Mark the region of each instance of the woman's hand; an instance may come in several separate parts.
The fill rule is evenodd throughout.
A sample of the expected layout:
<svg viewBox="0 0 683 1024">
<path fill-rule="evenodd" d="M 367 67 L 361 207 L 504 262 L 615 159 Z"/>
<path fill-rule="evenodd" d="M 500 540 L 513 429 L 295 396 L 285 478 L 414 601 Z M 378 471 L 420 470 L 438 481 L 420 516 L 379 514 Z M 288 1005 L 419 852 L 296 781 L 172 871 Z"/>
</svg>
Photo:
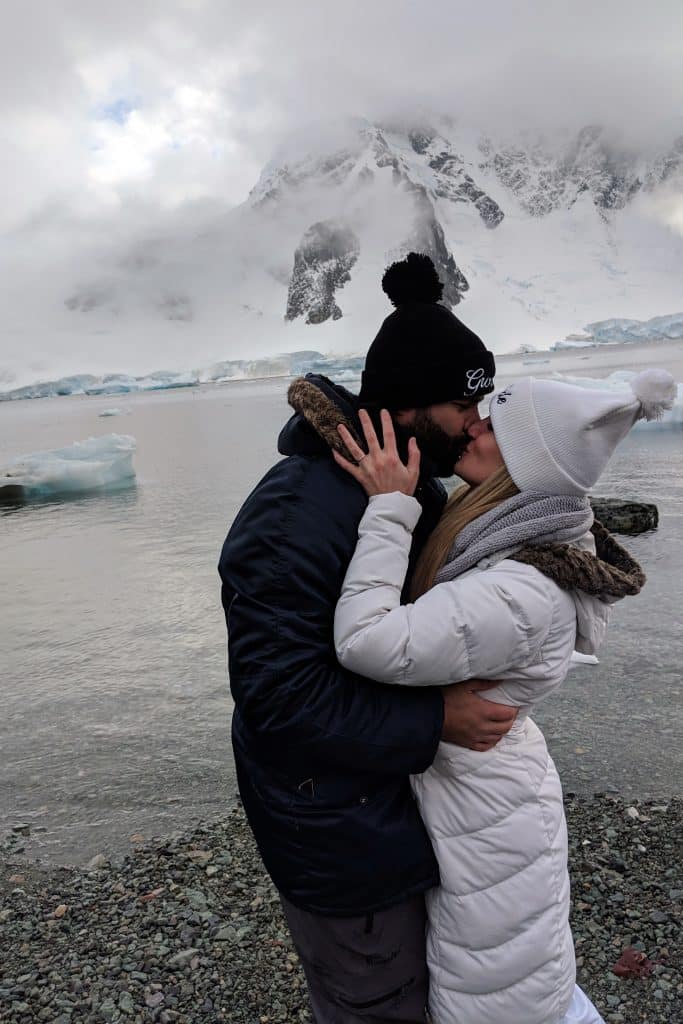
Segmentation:
<svg viewBox="0 0 683 1024">
<path fill-rule="evenodd" d="M 419 477 L 420 453 L 415 437 L 410 437 L 407 465 L 402 462 L 397 451 L 395 434 L 390 414 L 385 410 L 380 411 L 384 441 L 384 449 L 380 445 L 369 414 L 364 410 L 360 410 L 359 415 L 368 448 L 367 453 L 362 450 L 344 425 L 338 425 L 338 431 L 348 451 L 356 461 L 355 465 L 333 449 L 332 453 L 336 462 L 359 482 L 369 496 L 399 491 L 410 496 L 414 494 Z"/>
</svg>

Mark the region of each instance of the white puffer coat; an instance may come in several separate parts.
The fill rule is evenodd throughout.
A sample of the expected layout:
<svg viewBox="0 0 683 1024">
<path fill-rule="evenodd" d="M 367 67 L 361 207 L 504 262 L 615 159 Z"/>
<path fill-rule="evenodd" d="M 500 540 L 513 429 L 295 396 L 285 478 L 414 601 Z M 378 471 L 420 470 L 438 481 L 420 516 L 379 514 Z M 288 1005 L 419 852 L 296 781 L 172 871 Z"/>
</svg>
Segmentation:
<svg viewBox="0 0 683 1024">
<path fill-rule="evenodd" d="M 485 560 L 455 580 L 435 586 L 412 605 L 400 606 L 412 532 L 421 511 L 416 499 L 397 493 L 372 497 L 359 528 L 359 542 L 345 580 L 335 619 L 335 641 L 339 660 L 346 667 L 378 681 L 415 686 L 444 684 L 473 678 L 501 679 L 501 685 L 485 693 L 488 699 L 521 708 L 514 726 L 492 751 L 481 753 L 442 743 L 430 770 L 413 779 L 414 792 L 440 864 L 441 886 L 427 894 L 429 926 L 430 1011 L 436 1024 L 559 1024 L 571 1004 L 575 989 L 575 961 L 568 919 L 570 894 L 567 866 L 567 837 L 560 782 L 542 734 L 528 715 L 534 705 L 564 681 L 575 646 L 585 653 L 594 653 L 604 635 L 610 609 L 599 599 L 562 589 L 535 568 L 507 558 Z"/>
</svg>

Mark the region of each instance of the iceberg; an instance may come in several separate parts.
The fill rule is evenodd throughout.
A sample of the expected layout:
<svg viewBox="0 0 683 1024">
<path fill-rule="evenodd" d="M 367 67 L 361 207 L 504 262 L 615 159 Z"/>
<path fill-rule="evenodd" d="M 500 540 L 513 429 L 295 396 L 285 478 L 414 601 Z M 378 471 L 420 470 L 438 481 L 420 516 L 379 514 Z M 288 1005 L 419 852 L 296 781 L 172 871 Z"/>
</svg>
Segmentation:
<svg viewBox="0 0 683 1024">
<path fill-rule="evenodd" d="M 132 436 L 111 434 L 100 437 L 92 437 L 63 448 L 17 456 L 0 469 L 0 503 L 21 503 L 80 494 L 115 490 L 133 485 L 135 481 L 135 471 L 131 460 L 137 444 Z"/>
</svg>

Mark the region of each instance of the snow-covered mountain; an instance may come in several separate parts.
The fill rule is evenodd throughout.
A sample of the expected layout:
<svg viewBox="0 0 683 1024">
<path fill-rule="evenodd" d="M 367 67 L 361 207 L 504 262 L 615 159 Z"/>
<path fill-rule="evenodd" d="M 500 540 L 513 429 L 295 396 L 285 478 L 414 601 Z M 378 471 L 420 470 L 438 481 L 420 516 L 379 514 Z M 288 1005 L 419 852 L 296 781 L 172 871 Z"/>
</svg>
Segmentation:
<svg viewBox="0 0 683 1024">
<path fill-rule="evenodd" d="M 334 247 L 323 242 L 322 232 L 353 231 L 353 269 L 344 270 L 327 302 L 335 318 L 362 305 L 360 280 L 365 276 L 369 288 L 378 288 L 377 250 L 384 241 L 383 262 L 413 247 L 430 253 L 445 281 L 445 299 L 487 336 L 499 351 L 530 336 L 548 343 L 594 315 L 650 315 L 680 306 L 680 282 L 683 271 L 683 239 L 654 216 L 658 194 L 678 187 L 683 196 L 683 135 L 648 157 L 619 148 L 599 127 L 589 127 L 564 142 L 519 138 L 514 143 L 469 135 L 454 122 L 436 128 L 370 124 L 359 120 L 343 144 L 327 142 L 322 152 L 290 150 L 266 168 L 250 197 L 251 204 L 275 217 L 313 205 L 317 222 L 306 228 L 296 252 L 290 288 L 298 297 L 286 316 L 318 322 L 318 292 L 331 289 L 342 266 Z M 319 240 L 311 253 L 311 234 Z"/>
<path fill-rule="evenodd" d="M 657 151 L 645 154 L 627 150 L 598 127 L 588 127 L 572 138 L 549 140 L 514 134 L 511 139 L 478 133 L 458 121 L 435 120 L 432 124 L 375 123 L 354 119 L 293 137 L 265 168 L 245 203 L 228 213 L 200 206 L 139 237 L 115 238 L 91 259 L 86 252 L 77 269 L 54 275 L 53 323 L 62 336 L 88 338 L 72 361 L 60 366 L 61 373 L 114 371 L 145 372 L 161 364 L 177 369 L 227 358 L 260 356 L 298 349 L 363 353 L 390 307 L 379 286 L 384 266 L 413 248 L 431 254 L 445 285 L 444 300 L 499 353 L 530 344 L 545 348 L 588 323 L 615 317 L 645 320 L 680 308 L 683 273 L 683 236 L 667 223 L 663 211 L 683 198 L 683 136 L 665 139 Z M 155 355 L 144 358 L 146 337 L 159 340 Z"/>
</svg>

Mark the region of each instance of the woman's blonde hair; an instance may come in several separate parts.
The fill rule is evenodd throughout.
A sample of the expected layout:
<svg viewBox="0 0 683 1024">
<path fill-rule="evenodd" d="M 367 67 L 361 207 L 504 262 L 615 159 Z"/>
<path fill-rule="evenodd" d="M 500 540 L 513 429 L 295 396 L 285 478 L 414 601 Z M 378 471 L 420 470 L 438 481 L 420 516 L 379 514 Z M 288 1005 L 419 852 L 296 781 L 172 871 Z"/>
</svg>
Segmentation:
<svg viewBox="0 0 683 1024">
<path fill-rule="evenodd" d="M 465 526 L 519 492 L 507 469 L 504 465 L 478 486 L 464 485 L 454 492 L 449 499 L 438 523 L 428 540 L 418 560 L 410 591 L 411 600 L 415 600 L 433 586 L 436 575 L 445 562 L 455 538 Z"/>
</svg>

